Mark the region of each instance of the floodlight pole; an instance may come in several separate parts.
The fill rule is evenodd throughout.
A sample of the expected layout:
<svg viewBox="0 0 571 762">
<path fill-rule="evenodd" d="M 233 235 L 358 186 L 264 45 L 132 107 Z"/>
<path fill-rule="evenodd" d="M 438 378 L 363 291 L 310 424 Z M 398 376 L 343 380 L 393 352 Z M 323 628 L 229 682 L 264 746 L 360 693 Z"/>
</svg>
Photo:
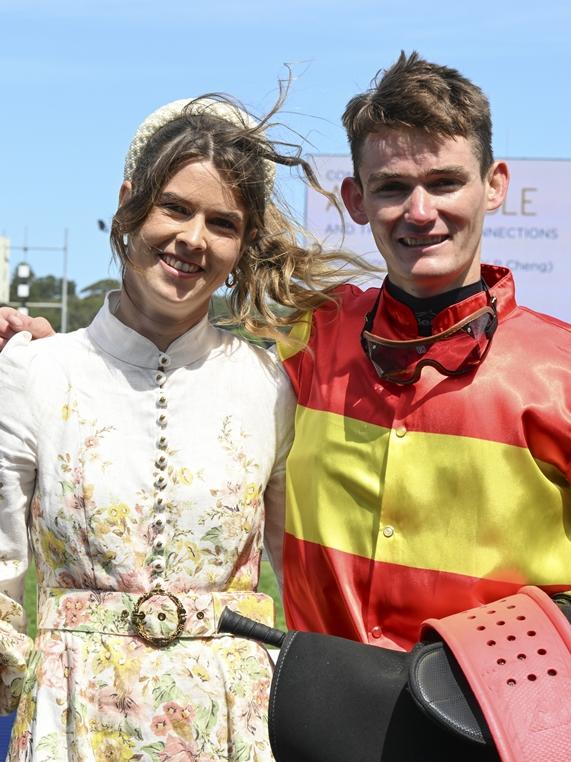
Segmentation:
<svg viewBox="0 0 571 762">
<path fill-rule="evenodd" d="M 63 262 L 62 285 L 61 310 L 61 332 L 66 334 L 68 325 L 68 299 L 67 276 L 68 244 L 68 231 L 67 227 L 64 231 Z"/>
<path fill-rule="evenodd" d="M 61 313 L 61 332 L 64 333 L 67 331 L 68 321 L 68 281 L 67 277 L 68 255 L 68 229 L 64 229 L 64 243 L 62 247 L 34 246 L 25 245 L 18 247 L 10 246 L 11 250 L 21 251 L 27 254 L 30 251 L 59 251 L 63 253 L 63 261 L 62 284 L 61 300 L 60 304 L 54 303 L 53 306 L 60 307 Z M 46 307 L 46 304 L 41 305 Z"/>
</svg>

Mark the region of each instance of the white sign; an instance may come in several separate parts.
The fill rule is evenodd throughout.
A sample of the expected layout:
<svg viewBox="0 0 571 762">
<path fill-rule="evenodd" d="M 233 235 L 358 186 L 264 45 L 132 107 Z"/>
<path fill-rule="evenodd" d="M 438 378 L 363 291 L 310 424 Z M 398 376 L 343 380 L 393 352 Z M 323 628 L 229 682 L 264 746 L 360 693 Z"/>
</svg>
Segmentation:
<svg viewBox="0 0 571 762">
<path fill-rule="evenodd" d="M 518 303 L 552 315 L 571 323 L 571 165 L 571 160 L 539 160 L 517 159 L 508 161 L 511 173 L 510 187 L 505 202 L 499 210 L 486 216 L 484 225 L 482 261 L 509 267 L 513 272 L 516 284 Z M 368 226 L 356 225 L 344 210 L 345 235 L 342 240 L 342 227 L 337 210 L 326 198 L 314 191 L 308 190 L 306 200 L 306 228 L 328 247 L 343 247 L 364 256 L 374 263 L 383 264 Z M 342 208 L 339 190 L 343 178 L 352 175 L 352 164 L 349 156 L 331 155 L 315 155 L 312 160 L 323 187 L 336 195 Z"/>
</svg>

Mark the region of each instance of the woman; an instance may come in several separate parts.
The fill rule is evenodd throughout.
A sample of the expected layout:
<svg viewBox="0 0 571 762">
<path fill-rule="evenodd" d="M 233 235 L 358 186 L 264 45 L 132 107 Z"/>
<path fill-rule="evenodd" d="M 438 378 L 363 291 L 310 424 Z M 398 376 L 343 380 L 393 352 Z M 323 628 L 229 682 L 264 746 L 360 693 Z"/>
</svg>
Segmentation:
<svg viewBox="0 0 571 762">
<path fill-rule="evenodd" d="M 296 246 L 294 230 L 272 200 L 275 163 L 301 165 L 312 183 L 311 171 L 298 157 L 280 154 L 258 124 L 228 99 L 205 98 L 168 104 L 144 120 L 130 147 L 110 238 L 123 267 L 123 289 L 111 294 L 89 328 L 31 343 L 19 338 L 9 344 L 0 361 L 0 540 L 2 587 L 0 597 L 1 709 L 7 713 L 20 701 L 9 756 L 13 760 L 271 760 L 265 717 L 271 666 L 267 653 L 255 643 L 216 635 L 216 621 L 224 605 L 271 624 L 272 600 L 256 591 L 263 537 L 279 574 L 283 513 L 283 473 L 292 432 L 293 398 L 285 376 L 270 354 L 208 324 L 209 297 L 224 283 L 231 289 L 235 318 L 252 333 L 271 336 L 289 319 L 273 314 L 267 298 L 305 309 L 321 298 L 316 290 L 331 267 L 325 255 Z M 34 644 L 23 634 L 22 587 L 28 560 L 28 538 L 36 564 L 39 587 L 38 635 Z"/>
</svg>

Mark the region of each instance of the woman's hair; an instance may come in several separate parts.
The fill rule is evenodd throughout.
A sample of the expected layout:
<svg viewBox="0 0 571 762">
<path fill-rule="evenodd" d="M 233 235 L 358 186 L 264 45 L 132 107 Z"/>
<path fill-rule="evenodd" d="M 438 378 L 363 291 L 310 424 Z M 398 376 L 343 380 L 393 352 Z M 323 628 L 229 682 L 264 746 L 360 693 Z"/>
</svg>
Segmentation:
<svg viewBox="0 0 571 762">
<path fill-rule="evenodd" d="M 126 173 L 133 183 L 129 199 L 116 211 L 111 228 L 111 245 L 124 270 L 129 262 L 128 236 L 138 233 L 167 183 L 183 166 L 196 161 L 210 161 L 243 202 L 247 212 L 244 250 L 232 276 L 228 297 L 231 315 L 227 322 L 238 324 L 254 336 L 276 339 L 280 328 L 292 324 L 302 311 L 314 308 L 329 297 L 325 293 L 339 278 L 346 264 L 353 273 L 359 271 L 358 258 L 339 252 L 325 252 L 318 243 L 306 246 L 299 243 L 304 231 L 294 223 L 285 205 L 279 202 L 273 186 L 276 165 L 298 168 L 304 179 L 312 188 L 325 195 L 339 209 L 337 199 L 321 187 L 310 165 L 302 158 L 300 146 L 270 140 L 266 135 L 270 120 L 280 108 L 285 96 L 280 91 L 280 98 L 268 115 L 257 123 L 234 99 L 217 94 L 204 96 L 183 105 L 180 115 L 163 125 L 137 148 L 135 161 L 132 155 L 133 143 L 127 158 Z"/>
</svg>

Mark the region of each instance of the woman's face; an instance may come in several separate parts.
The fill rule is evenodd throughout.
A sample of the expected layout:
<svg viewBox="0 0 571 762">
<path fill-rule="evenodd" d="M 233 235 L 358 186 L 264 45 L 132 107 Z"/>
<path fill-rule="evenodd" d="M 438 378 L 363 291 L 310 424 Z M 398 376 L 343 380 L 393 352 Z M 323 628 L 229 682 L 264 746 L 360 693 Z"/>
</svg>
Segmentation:
<svg viewBox="0 0 571 762">
<path fill-rule="evenodd" d="M 187 329 L 198 322 L 206 314 L 211 296 L 224 282 L 239 260 L 244 242 L 247 223 L 246 210 L 241 200 L 210 161 L 197 161 L 184 166 L 167 182 L 158 199 L 138 233 L 132 236 L 129 243 L 129 254 L 131 263 L 127 263 L 125 279 L 130 299 L 148 318 L 171 317 L 178 321 L 184 321 Z M 125 201 L 130 191 L 130 183 L 124 183 L 121 192 L 121 203 Z"/>
</svg>

